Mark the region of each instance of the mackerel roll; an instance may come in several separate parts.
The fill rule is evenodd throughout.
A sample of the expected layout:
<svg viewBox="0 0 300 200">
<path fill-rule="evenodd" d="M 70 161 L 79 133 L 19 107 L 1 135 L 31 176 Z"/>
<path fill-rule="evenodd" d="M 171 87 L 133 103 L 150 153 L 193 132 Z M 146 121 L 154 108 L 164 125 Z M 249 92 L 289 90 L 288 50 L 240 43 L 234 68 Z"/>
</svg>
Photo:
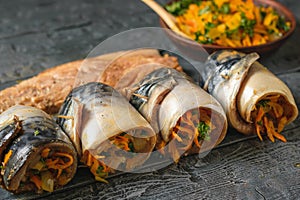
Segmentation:
<svg viewBox="0 0 300 200">
<path fill-rule="evenodd" d="M 68 183 L 73 177 L 77 168 L 77 154 L 70 139 L 51 118 L 51 117 L 39 109 L 27 106 L 13 106 L 0 115 L 0 148 L 1 170 L 0 180 L 3 188 L 15 193 L 30 191 L 34 191 L 39 193 L 43 191 L 53 192 L 55 189 L 60 188 Z"/>
<path fill-rule="evenodd" d="M 206 63 L 204 77 L 206 81 L 205 88 L 221 103 L 224 108 L 231 126 L 240 132 L 247 135 L 256 133 L 260 140 L 263 140 L 261 134 L 266 134 L 273 143 L 276 138 L 286 142 L 285 137 L 280 133 L 286 125 L 292 122 L 298 115 L 298 110 L 292 94 L 288 86 L 262 65 L 256 61 L 260 56 L 256 53 L 245 54 L 235 51 L 227 51 L 218 51 L 210 55 Z"/>
<path fill-rule="evenodd" d="M 122 171 L 131 171 L 136 169 L 146 161 L 155 146 L 156 140 L 156 136 L 151 126 L 130 104 L 127 99 L 110 86 L 100 83 L 93 82 L 73 89 L 66 99 L 62 107 L 58 117 L 58 122 L 70 137 L 73 141 L 81 157 L 81 161 L 88 166 L 97 180 L 105 182 L 104 178 L 115 170 Z"/>
<path fill-rule="evenodd" d="M 189 76 L 172 69 L 162 68 L 152 72 L 148 75 L 139 83 L 131 89 L 131 94 L 130 101 L 149 122 L 154 128 L 159 137 L 156 147 L 159 151 L 177 161 L 182 154 L 197 153 L 207 151 L 211 149 L 222 141 L 227 131 L 227 124 L 225 112 L 219 103 L 210 95 L 193 82 Z"/>
</svg>

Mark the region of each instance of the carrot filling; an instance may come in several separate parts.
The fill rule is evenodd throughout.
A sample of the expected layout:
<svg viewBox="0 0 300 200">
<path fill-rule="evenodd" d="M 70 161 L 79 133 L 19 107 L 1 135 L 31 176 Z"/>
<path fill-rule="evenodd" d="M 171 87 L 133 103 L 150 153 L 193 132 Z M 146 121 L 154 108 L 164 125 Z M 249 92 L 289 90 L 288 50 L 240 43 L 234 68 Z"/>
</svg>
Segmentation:
<svg viewBox="0 0 300 200">
<path fill-rule="evenodd" d="M 44 148 L 39 155 L 40 159 L 35 163 L 30 165 L 23 178 L 21 179 L 20 188 L 22 191 L 22 187 L 32 188 L 27 186 L 32 182 L 36 189 L 40 191 L 42 190 L 50 192 L 53 192 L 54 188 L 58 186 L 64 186 L 68 181 L 68 174 L 72 171 L 71 167 L 74 161 L 73 157 L 67 153 L 56 151 L 49 148 Z"/>
<path fill-rule="evenodd" d="M 89 167 L 92 174 L 94 175 L 95 179 L 96 180 L 101 182 L 108 183 L 108 181 L 104 179 L 107 178 L 109 173 L 113 171 L 112 170 L 97 158 L 90 153 L 89 151 L 85 151 L 83 156 L 81 160 L 85 165 Z"/>
<path fill-rule="evenodd" d="M 284 98 L 279 95 L 270 95 L 259 101 L 252 112 L 252 119 L 255 119 L 255 125 L 256 133 L 261 141 L 263 140 L 261 134 L 261 133 L 265 133 L 272 142 L 274 142 L 276 138 L 284 142 L 287 142 L 286 138 L 282 135 L 280 133 L 284 128 L 287 123 L 287 117 L 285 113 L 284 104 L 286 104 Z"/>
<path fill-rule="evenodd" d="M 186 34 L 190 38 L 202 44 L 211 44 L 230 47 L 243 47 L 264 44 L 268 42 L 271 42 L 283 36 L 291 27 L 291 23 L 282 16 L 272 7 L 258 6 L 255 1 L 251 0 L 178 0 L 166 6 L 166 10 L 177 17 L 175 19 L 180 30 Z"/>
<path fill-rule="evenodd" d="M 123 133 L 120 133 L 122 134 L 116 136 L 111 139 L 111 142 L 121 149 L 125 151 L 131 152 L 135 152 L 133 143 L 132 139 L 132 135 L 131 137 L 130 135 L 125 133 L 124 131 Z"/>
<path fill-rule="evenodd" d="M 193 144 L 200 148 L 201 144 L 204 140 L 210 140 L 210 134 L 215 127 L 211 121 L 211 111 L 204 109 L 200 108 L 198 109 L 193 109 L 188 111 L 182 116 L 180 118 L 174 128 L 171 129 L 170 139 L 175 139 L 177 144 L 175 145 L 171 145 L 169 151 L 173 154 L 173 158 L 179 158 L 178 146 L 182 150 L 188 150 Z M 192 138 L 193 141 L 192 144 L 189 144 Z"/>
<path fill-rule="evenodd" d="M 81 160 L 85 165 L 89 167 L 91 172 L 94 176 L 96 180 L 101 182 L 108 183 L 108 181 L 104 179 L 107 178 L 109 174 L 113 172 L 114 170 L 104 164 L 100 159 L 106 157 L 102 156 L 92 155 L 89 151 L 85 151 L 83 156 Z M 114 137 L 110 138 L 110 142 L 115 145 L 122 150 L 129 152 L 135 152 L 134 146 L 133 143 L 132 136 L 124 132 Z"/>
<path fill-rule="evenodd" d="M 11 156 L 13 152 L 12 150 L 9 150 L 8 153 L 5 154 L 4 159 L 2 163 L 2 164 L 1 168 L 5 168 L 5 167 Z"/>
</svg>

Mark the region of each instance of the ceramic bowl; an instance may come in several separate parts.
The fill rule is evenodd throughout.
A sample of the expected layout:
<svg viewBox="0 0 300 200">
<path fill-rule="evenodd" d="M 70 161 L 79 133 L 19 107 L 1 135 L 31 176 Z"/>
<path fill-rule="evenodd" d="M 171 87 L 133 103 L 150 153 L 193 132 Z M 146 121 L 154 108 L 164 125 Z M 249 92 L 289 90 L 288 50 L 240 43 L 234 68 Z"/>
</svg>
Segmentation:
<svg viewBox="0 0 300 200">
<path fill-rule="evenodd" d="M 294 16 L 292 12 L 287 8 L 281 4 L 276 1 L 272 0 L 253 0 L 256 5 L 270 6 L 274 8 L 279 14 L 284 16 L 286 20 L 291 22 L 291 26 L 290 30 L 283 35 L 283 36 L 278 39 L 268 43 L 260 45 L 245 47 L 237 47 L 235 48 L 231 47 L 227 47 L 216 45 L 205 44 L 201 44 L 191 39 L 186 38 L 179 35 L 172 31 L 166 31 L 167 34 L 172 41 L 179 49 L 185 53 L 189 53 L 193 52 L 194 54 L 198 51 L 203 51 L 203 47 L 209 54 L 217 50 L 226 49 L 234 49 L 243 52 L 247 53 L 252 52 L 256 52 L 260 54 L 267 54 L 278 49 L 292 34 L 294 32 L 296 25 L 296 21 Z M 170 29 L 165 22 L 160 18 L 160 24 L 162 28 Z M 169 2 L 172 3 L 173 1 Z"/>
</svg>

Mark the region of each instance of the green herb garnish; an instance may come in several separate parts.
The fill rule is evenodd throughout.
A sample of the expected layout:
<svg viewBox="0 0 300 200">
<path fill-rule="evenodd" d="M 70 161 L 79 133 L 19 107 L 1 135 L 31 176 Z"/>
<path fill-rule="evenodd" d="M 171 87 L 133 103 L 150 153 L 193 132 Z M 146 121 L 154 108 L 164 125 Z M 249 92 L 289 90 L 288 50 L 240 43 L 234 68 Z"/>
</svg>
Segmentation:
<svg viewBox="0 0 300 200">
<path fill-rule="evenodd" d="M 257 124 L 261 126 L 263 125 L 263 123 L 260 119 L 260 121 L 257 121 Z"/>
<path fill-rule="evenodd" d="M 38 136 L 36 135 L 40 134 L 39 130 L 35 130 L 34 132 L 34 136 Z"/>
<path fill-rule="evenodd" d="M 245 33 L 249 34 L 250 37 L 253 37 L 254 31 L 254 25 L 256 24 L 256 20 L 251 20 L 247 18 L 244 12 L 242 12 L 241 17 L 241 22 L 240 26 L 245 32 Z"/>
<path fill-rule="evenodd" d="M 102 172 L 104 168 L 103 166 L 99 166 L 96 171 L 97 174 L 103 173 Z"/>
<path fill-rule="evenodd" d="M 167 11 L 176 16 L 184 14 L 188 8 L 190 4 L 195 4 L 200 5 L 201 3 L 201 1 L 197 0 L 180 0 L 182 1 L 177 1 L 170 4 L 171 5 L 166 5 L 165 8 Z"/>
<path fill-rule="evenodd" d="M 280 16 L 278 20 L 277 28 L 278 27 L 280 29 L 284 30 L 286 32 L 290 30 L 290 25 L 289 27 L 284 17 Z"/>
<path fill-rule="evenodd" d="M 198 30 L 195 34 L 195 41 L 199 42 L 203 44 L 212 44 L 213 42 L 213 40 L 209 37 L 200 33 Z M 203 38 L 201 41 L 200 36 L 204 36 L 204 40 Z"/>
<path fill-rule="evenodd" d="M 129 142 L 128 145 L 129 149 L 130 147 L 130 152 L 134 152 L 134 147 L 133 142 Z"/>
<path fill-rule="evenodd" d="M 268 103 L 271 101 L 269 100 L 260 100 L 257 104 L 257 106 L 261 107 L 260 106 L 264 108 L 268 106 Z"/>
<path fill-rule="evenodd" d="M 212 28 L 216 27 L 217 26 L 213 23 L 209 22 L 206 24 L 205 25 L 206 32 L 207 32 Z"/>
<path fill-rule="evenodd" d="M 229 3 L 225 3 L 221 6 L 220 11 L 221 13 L 225 14 L 229 14 L 230 12 L 230 8 Z"/>
<path fill-rule="evenodd" d="M 199 140 L 210 140 L 209 131 L 210 133 L 210 126 L 205 123 L 206 122 L 201 121 L 198 125 L 197 129 L 198 127 L 199 137 L 198 135 Z"/>
<path fill-rule="evenodd" d="M 108 176 L 108 172 L 103 172 L 104 167 L 103 166 L 99 166 L 96 171 L 97 175 L 100 177 L 107 177 Z"/>
<path fill-rule="evenodd" d="M 123 132 L 119 135 L 122 136 L 127 135 L 125 134 L 127 133 Z"/>
<path fill-rule="evenodd" d="M 210 11 L 210 7 L 208 6 L 205 7 L 201 10 L 200 10 L 198 14 L 201 15 L 202 15 Z"/>
</svg>

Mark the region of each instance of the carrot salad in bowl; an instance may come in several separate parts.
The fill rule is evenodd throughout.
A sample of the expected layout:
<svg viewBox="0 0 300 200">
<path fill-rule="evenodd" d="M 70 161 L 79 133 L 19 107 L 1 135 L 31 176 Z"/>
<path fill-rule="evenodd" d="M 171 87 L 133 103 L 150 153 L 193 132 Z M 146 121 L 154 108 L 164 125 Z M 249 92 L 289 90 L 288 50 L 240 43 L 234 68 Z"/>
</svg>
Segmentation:
<svg viewBox="0 0 300 200">
<path fill-rule="evenodd" d="M 275 9 L 270 6 L 266 7 L 262 5 L 256 5 L 254 0 L 208 0 L 204 1 L 198 0 L 180 0 L 166 6 L 166 10 L 176 16 L 176 22 L 181 30 L 192 39 L 203 44 L 212 44 L 231 47 L 244 47 L 264 44 L 275 40 L 284 35 L 291 27 L 291 22 L 285 20 L 284 16 L 281 16 Z"/>
</svg>

